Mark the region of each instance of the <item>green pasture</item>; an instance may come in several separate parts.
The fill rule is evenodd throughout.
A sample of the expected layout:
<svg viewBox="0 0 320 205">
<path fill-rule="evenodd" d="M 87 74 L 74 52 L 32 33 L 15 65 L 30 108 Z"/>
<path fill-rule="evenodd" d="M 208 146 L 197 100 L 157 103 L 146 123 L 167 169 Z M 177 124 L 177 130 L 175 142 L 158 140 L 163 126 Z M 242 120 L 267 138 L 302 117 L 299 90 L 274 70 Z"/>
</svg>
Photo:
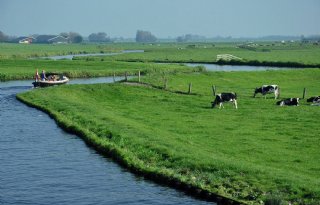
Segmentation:
<svg viewBox="0 0 320 205">
<path fill-rule="evenodd" d="M 119 76 L 120 75 L 124 76 L 126 71 L 130 75 L 137 74 L 139 70 L 143 73 L 148 72 L 161 71 L 165 72 L 166 71 L 174 72 L 183 70 L 187 72 L 192 72 L 193 70 L 185 66 L 181 65 L 162 65 L 151 63 L 131 63 L 127 62 L 107 61 L 94 61 L 78 60 L 74 61 L 70 60 L 43 60 L 7 59 L 0 59 L 0 81 L 12 80 L 21 79 L 33 79 L 37 68 L 40 73 L 43 69 L 47 72 L 57 72 L 66 74 L 69 78 L 89 77 L 93 77 L 112 76 L 114 73 Z M 194 68 L 195 71 L 199 68 Z"/>
<path fill-rule="evenodd" d="M 6 43 L 0 43 L 0 59 L 14 59 L 42 57 L 60 55 L 82 54 L 89 53 L 102 53 L 117 52 L 123 49 L 119 48 L 120 47 L 111 46 L 108 44 L 28 44 Z"/>
<path fill-rule="evenodd" d="M 311 44 L 302 44 L 298 42 L 283 44 L 279 42 L 257 42 L 253 43 L 241 42 L 235 43 L 155 43 L 151 44 L 129 43 L 88 44 L 76 44 L 54 45 L 49 44 L 44 45 L 34 44 L 28 45 L 18 44 L 0 43 L 0 59 L 11 59 L 37 57 L 43 57 L 55 55 L 81 54 L 90 53 L 99 53 L 118 52 L 124 50 L 145 50 L 145 53 L 131 53 L 114 56 L 96 57 L 90 57 L 91 60 L 106 60 L 129 61 L 156 62 L 188 62 L 215 63 L 217 59 L 217 55 L 224 54 L 230 54 L 238 57 L 242 59 L 241 63 L 255 63 L 255 62 L 268 64 L 277 62 L 284 63 L 295 63 L 303 65 L 320 66 L 320 46 Z M 84 57 L 79 59 L 87 60 L 89 57 Z"/>
<path fill-rule="evenodd" d="M 295 204 L 320 204 L 320 198 L 320 143 L 318 117 L 320 113 L 319 106 L 311 106 L 303 99 L 299 107 L 277 107 L 276 102 L 271 95 L 266 99 L 260 96 L 252 98 L 254 88 L 263 84 L 278 84 L 281 89 L 281 98 L 301 97 L 303 88 L 307 88 L 307 97 L 320 94 L 320 69 L 300 70 L 245 72 L 231 72 L 177 73 L 168 76 L 148 74 L 142 78 L 143 82 L 162 87 L 164 77 L 168 82 L 167 90 L 132 84 L 67 85 L 42 89 L 35 89 L 18 95 L 19 99 L 48 112 L 66 129 L 78 133 L 98 149 L 116 153 L 114 157 L 125 163 L 127 167 L 146 173 L 165 176 L 210 192 L 251 204 L 258 204 L 269 199 L 280 198 L 283 202 Z M 231 104 L 226 104 L 224 109 L 211 109 L 212 93 L 211 85 L 216 85 L 218 92 L 237 92 L 239 109 L 234 109 Z M 193 85 L 191 94 L 180 94 L 187 91 L 190 81 Z"/>
<path fill-rule="evenodd" d="M 292 63 L 297 63 L 303 65 L 320 65 L 320 46 L 316 45 L 292 43 L 288 45 L 267 43 L 263 43 L 255 44 L 255 46 L 248 48 L 241 48 L 241 43 L 218 44 L 210 43 L 205 44 L 181 44 L 163 45 L 155 46 L 151 48 L 146 48 L 145 53 L 133 53 L 116 56 L 107 56 L 102 58 L 106 59 L 119 60 L 123 61 L 164 62 L 174 62 L 215 63 L 217 59 L 217 55 L 226 54 L 230 54 L 242 59 L 242 62 L 258 62 L 267 64 L 271 62 Z"/>
</svg>

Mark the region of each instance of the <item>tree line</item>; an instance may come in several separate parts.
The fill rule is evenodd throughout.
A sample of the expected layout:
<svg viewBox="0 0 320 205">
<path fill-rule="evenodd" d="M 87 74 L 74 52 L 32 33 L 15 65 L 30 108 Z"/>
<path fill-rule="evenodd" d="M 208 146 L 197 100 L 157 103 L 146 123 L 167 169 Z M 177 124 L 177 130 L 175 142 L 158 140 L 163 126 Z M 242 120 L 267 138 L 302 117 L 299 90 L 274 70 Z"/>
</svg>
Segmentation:
<svg viewBox="0 0 320 205">
<path fill-rule="evenodd" d="M 80 43 L 87 40 L 87 41 L 92 42 L 99 43 L 112 42 L 112 39 L 104 32 L 91 33 L 86 40 L 83 36 L 76 32 L 63 32 L 59 34 L 59 35 L 67 39 L 69 43 Z M 150 43 L 155 42 L 157 41 L 157 37 L 150 32 L 148 31 L 138 30 L 136 33 L 135 41 L 141 43 Z M 19 37 L 6 35 L 4 32 L 0 31 L 0 42 L 16 42 Z M 39 35 L 35 34 L 30 36 L 35 37 L 40 36 L 41 35 Z M 52 35 L 42 35 L 43 36 L 54 36 Z M 124 38 L 119 38 L 122 39 Z"/>
</svg>

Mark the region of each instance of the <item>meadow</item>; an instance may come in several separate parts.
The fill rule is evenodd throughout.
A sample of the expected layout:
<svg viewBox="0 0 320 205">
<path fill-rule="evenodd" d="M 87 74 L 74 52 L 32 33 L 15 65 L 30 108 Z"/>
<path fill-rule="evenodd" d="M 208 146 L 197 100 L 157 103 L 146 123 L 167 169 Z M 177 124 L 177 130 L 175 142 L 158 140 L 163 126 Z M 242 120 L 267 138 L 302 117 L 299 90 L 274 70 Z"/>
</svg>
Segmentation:
<svg viewBox="0 0 320 205">
<path fill-rule="evenodd" d="M 146 53 L 136 53 L 114 56 L 105 56 L 104 59 L 109 60 L 116 60 L 136 62 L 136 61 L 143 62 L 163 62 L 186 63 L 209 63 L 232 64 L 257 65 L 291 67 L 320 67 L 320 46 L 318 45 L 294 43 L 289 43 L 285 44 L 279 43 L 273 43 L 262 42 L 258 43 L 247 44 L 241 43 L 219 43 L 215 44 L 213 43 L 191 44 L 193 43 L 185 44 L 162 44 L 150 45 L 144 48 Z M 231 61 L 223 61 L 217 62 L 217 56 L 222 54 L 231 54 L 242 59 L 235 59 Z"/>
<path fill-rule="evenodd" d="M 100 53 L 117 52 L 124 49 L 120 46 L 111 46 L 107 44 L 26 44 L 4 43 L 0 43 L 0 59 L 24 59 L 29 58 L 42 57 L 58 55 L 83 54 L 88 53 Z"/>
<path fill-rule="evenodd" d="M 319 130 L 318 121 L 314 118 L 320 114 L 319 107 L 310 105 L 303 99 L 298 107 L 278 107 L 272 96 L 266 98 L 259 96 L 252 98 L 254 88 L 266 83 L 277 84 L 281 87 L 281 98 L 294 97 L 301 97 L 303 88 L 307 88 L 307 96 L 319 95 L 320 83 L 320 69 L 306 69 L 302 70 L 294 70 L 247 72 L 230 72 L 172 73 L 167 75 L 167 89 L 160 89 L 163 85 L 163 76 L 152 73 L 146 75 L 141 79 L 145 84 L 125 83 L 86 85 L 68 85 L 44 89 L 37 89 L 17 95 L 19 99 L 48 113 L 57 120 L 58 124 L 67 130 L 76 133 L 98 150 L 110 155 L 130 169 L 141 174 L 155 176 L 170 182 L 175 181 L 209 193 L 216 194 L 248 204 L 258 204 L 264 203 L 320 204 L 320 181 L 319 175 L 320 167 Z M 218 92 L 236 92 L 239 97 L 238 101 L 239 109 L 234 109 L 231 104 L 226 104 L 224 109 L 211 109 L 212 93 L 211 85 L 216 85 Z M 186 94 L 190 81 L 193 85 L 191 94 Z"/>
<path fill-rule="evenodd" d="M 272 96 L 266 99 L 260 96 L 253 98 L 253 89 L 264 84 L 278 84 L 281 89 L 281 98 L 294 97 L 302 97 L 303 88 L 307 88 L 307 97 L 319 95 L 320 83 L 320 46 L 311 44 L 259 42 L 255 43 L 168 43 L 145 44 L 129 43 L 49 45 L 25 45 L 0 43 L 0 81 L 23 79 L 33 79 L 36 69 L 64 73 L 70 78 L 87 77 L 95 77 L 130 74 L 134 75 L 141 71 L 143 84 L 138 84 L 134 78 L 130 84 L 123 83 L 88 85 L 68 85 L 43 89 L 36 89 L 16 96 L 21 100 L 50 114 L 64 130 L 75 133 L 100 152 L 109 155 L 132 171 L 159 181 L 184 187 L 191 187 L 191 193 L 203 193 L 210 198 L 218 196 L 249 204 L 289 204 L 320 204 L 319 157 L 319 127 L 315 117 L 320 114 L 317 106 L 310 106 L 304 98 L 298 107 L 278 107 Z M 207 72 L 201 67 L 191 69 L 179 63 L 192 63 L 192 62 L 205 63 L 267 65 L 313 67 L 319 68 L 252 72 Z M 227 103 L 224 109 L 211 109 L 212 85 L 216 86 L 217 92 L 236 92 L 238 96 L 238 111 Z M 145 53 L 128 53 L 115 56 L 79 57 L 69 60 L 27 59 L 33 57 L 44 57 L 54 55 L 117 52 L 127 50 L 143 49 Z M 231 61 L 216 61 L 219 54 L 231 54 L 242 59 Z M 188 86 L 192 82 L 192 92 L 188 95 Z M 177 63 L 179 64 L 157 64 L 160 63 Z"/>
<path fill-rule="evenodd" d="M 241 61 L 237 61 L 245 64 L 256 63 L 272 64 L 273 63 L 296 63 L 297 65 L 316 66 L 320 67 L 320 45 L 304 44 L 297 42 L 292 43 L 288 42 L 284 44 L 279 42 L 266 42 L 244 43 L 238 42 L 236 43 L 155 43 L 151 44 L 131 43 L 90 44 L 70 44 L 54 45 L 34 44 L 28 45 L 18 44 L 0 43 L 0 59 L 24 59 L 34 57 L 43 57 L 55 55 L 83 54 L 88 53 L 103 53 L 118 52 L 124 50 L 144 50 L 144 53 L 129 53 L 121 55 L 90 58 L 90 60 L 111 60 L 133 62 L 131 61 L 148 62 L 170 62 L 179 63 L 183 62 L 212 63 L 217 63 L 217 55 L 222 54 L 231 54 L 242 59 Z M 85 56 L 82 60 L 89 60 Z"/>
<path fill-rule="evenodd" d="M 209 63 L 251 65 L 277 66 L 288 67 L 320 67 L 320 46 L 311 44 L 290 43 L 284 44 L 281 43 L 261 42 L 249 46 L 243 43 L 199 43 L 195 44 L 187 43 L 169 43 L 149 44 L 127 43 L 93 44 L 83 44 L 51 45 L 33 44 L 29 45 L 19 44 L 0 43 L 0 81 L 23 79 L 33 79 L 35 69 L 50 71 L 61 72 L 71 78 L 82 77 L 89 77 L 110 76 L 114 74 L 121 75 L 125 72 L 136 73 L 140 70 L 143 72 L 147 70 L 156 70 L 166 67 L 171 69 L 178 65 L 169 65 L 171 66 L 153 64 L 154 62 L 167 63 Z M 69 60 L 29 59 L 27 58 L 44 57 L 55 55 L 86 54 L 87 53 L 107 53 L 118 52 L 124 50 L 137 50 L 135 49 L 144 50 L 144 53 L 129 53 L 113 56 L 105 56 L 75 57 L 73 61 Z M 223 54 L 230 54 L 242 59 L 227 61 L 221 60 L 217 62 L 217 56 Z"/>
<path fill-rule="evenodd" d="M 76 78 L 97 77 L 117 75 L 118 76 L 124 76 L 126 72 L 129 75 L 136 75 L 139 71 L 143 74 L 147 72 L 165 72 L 172 71 L 170 72 L 181 71 L 191 72 L 199 70 L 198 68 L 190 69 L 189 67 L 182 65 L 162 65 L 151 63 L 132 62 L 108 61 L 67 60 L 48 60 L 40 59 L 36 60 L 16 59 L 2 59 L 0 62 L 0 81 L 15 80 L 29 79 L 33 79 L 37 68 L 40 73 L 43 69 L 47 72 L 55 72 L 62 73 L 66 75 L 70 78 Z"/>
</svg>

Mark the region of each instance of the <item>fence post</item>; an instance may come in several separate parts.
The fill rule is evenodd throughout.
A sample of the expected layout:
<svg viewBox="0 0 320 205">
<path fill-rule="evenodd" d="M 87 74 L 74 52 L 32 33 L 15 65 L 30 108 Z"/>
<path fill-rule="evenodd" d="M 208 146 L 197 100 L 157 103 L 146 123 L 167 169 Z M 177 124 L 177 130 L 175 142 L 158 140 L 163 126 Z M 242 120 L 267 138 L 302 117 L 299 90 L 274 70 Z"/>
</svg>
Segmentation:
<svg viewBox="0 0 320 205">
<path fill-rule="evenodd" d="M 127 75 L 128 75 L 126 71 L 125 73 L 125 80 L 127 83 Z"/>
<path fill-rule="evenodd" d="M 191 94 L 192 90 L 192 83 L 189 83 L 189 87 L 188 94 Z"/>
<path fill-rule="evenodd" d="M 303 95 L 302 99 L 305 99 L 306 93 L 306 89 L 305 87 L 303 91 Z"/>
<path fill-rule="evenodd" d="M 140 84 L 140 77 L 141 73 L 140 75 L 140 69 L 138 72 L 138 81 Z"/>
<path fill-rule="evenodd" d="M 115 82 L 115 71 L 113 74 L 113 82 Z"/>
<path fill-rule="evenodd" d="M 214 85 L 212 85 L 213 96 L 217 95 L 216 94 L 216 86 Z"/>
</svg>

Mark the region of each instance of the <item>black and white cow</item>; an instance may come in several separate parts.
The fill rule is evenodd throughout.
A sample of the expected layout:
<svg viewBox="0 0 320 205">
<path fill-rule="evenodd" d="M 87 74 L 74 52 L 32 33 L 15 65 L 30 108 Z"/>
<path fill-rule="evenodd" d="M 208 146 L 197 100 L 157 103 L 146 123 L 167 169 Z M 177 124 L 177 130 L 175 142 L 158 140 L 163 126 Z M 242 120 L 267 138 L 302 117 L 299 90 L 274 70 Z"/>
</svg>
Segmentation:
<svg viewBox="0 0 320 205">
<path fill-rule="evenodd" d="M 282 106 L 288 105 L 289 106 L 298 106 L 299 104 L 299 98 L 288 98 L 277 102 L 276 104 Z"/>
<path fill-rule="evenodd" d="M 280 89 L 278 85 L 263 85 L 262 87 L 256 88 L 255 89 L 253 98 L 254 97 L 255 97 L 257 93 L 261 93 L 266 99 L 266 94 L 274 93 L 275 97 L 276 100 L 280 95 Z"/>
<path fill-rule="evenodd" d="M 308 100 L 307 98 L 307 102 L 318 103 L 320 103 L 320 96 L 316 96 L 314 97 L 310 97 Z"/>
<path fill-rule="evenodd" d="M 212 103 L 212 108 L 213 108 L 217 105 L 219 105 L 219 109 L 222 107 L 220 106 L 224 107 L 223 104 L 223 102 L 232 102 L 237 110 L 237 94 L 232 92 L 233 93 L 223 93 L 217 94 L 215 99 Z"/>
</svg>

